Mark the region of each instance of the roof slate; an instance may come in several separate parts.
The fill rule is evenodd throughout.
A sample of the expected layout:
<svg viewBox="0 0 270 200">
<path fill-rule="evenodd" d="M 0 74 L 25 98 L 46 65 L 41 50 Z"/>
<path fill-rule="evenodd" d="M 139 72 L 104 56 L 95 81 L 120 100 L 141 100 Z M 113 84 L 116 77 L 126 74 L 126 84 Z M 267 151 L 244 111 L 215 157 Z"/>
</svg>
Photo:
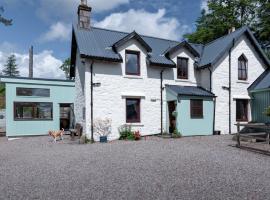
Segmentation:
<svg viewBox="0 0 270 200">
<path fill-rule="evenodd" d="M 135 32 L 133 34 L 110 30 L 93 27 L 89 30 L 80 29 L 74 24 L 73 29 L 77 44 L 81 55 L 83 55 L 95 59 L 103 59 L 118 62 L 122 62 L 122 59 L 119 53 L 116 52 L 113 47 L 117 42 L 122 41 L 130 38 L 127 36 L 136 36 Z M 202 68 L 206 66 L 211 66 L 220 59 L 233 44 L 234 40 L 239 39 L 241 35 L 246 33 L 251 40 L 257 50 L 262 58 L 268 66 L 270 66 L 270 62 L 263 52 L 260 46 L 251 32 L 248 27 L 245 26 L 229 34 L 224 36 L 205 45 L 199 44 L 187 43 L 190 45 L 184 45 L 185 47 L 189 46 L 188 50 L 192 50 L 194 54 L 197 53 L 200 57 L 197 63 L 198 68 Z M 153 64 L 170 67 L 174 67 L 177 65 L 170 59 L 164 55 L 172 50 L 178 49 L 183 44 L 188 42 L 180 42 L 169 40 L 146 36 L 138 35 L 141 42 L 145 44 L 148 50 L 153 50 L 149 52 L 147 57 L 150 64 Z"/>
<path fill-rule="evenodd" d="M 174 92 L 179 95 L 189 96 L 193 96 L 208 97 L 215 97 L 215 95 L 211 92 L 204 89 L 200 87 L 192 86 L 186 86 L 170 85 L 165 85 L 167 89 L 168 88 L 170 89 Z"/>
<path fill-rule="evenodd" d="M 248 89 L 248 91 L 252 91 L 266 89 L 270 88 L 270 71 L 268 68 L 264 73 L 255 80 L 254 83 L 252 83 Z"/>
</svg>

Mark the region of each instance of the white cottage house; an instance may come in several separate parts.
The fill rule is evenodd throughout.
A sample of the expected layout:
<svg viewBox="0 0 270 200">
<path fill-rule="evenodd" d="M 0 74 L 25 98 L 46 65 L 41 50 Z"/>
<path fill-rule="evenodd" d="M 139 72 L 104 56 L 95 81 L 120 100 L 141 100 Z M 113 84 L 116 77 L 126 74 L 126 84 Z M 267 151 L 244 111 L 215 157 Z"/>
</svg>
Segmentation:
<svg viewBox="0 0 270 200">
<path fill-rule="evenodd" d="M 73 24 L 71 56 L 71 78 L 75 78 L 76 91 L 75 110 L 76 121 L 83 124 L 85 133 L 89 136 L 91 135 L 91 121 L 100 118 L 110 118 L 112 122 L 112 133 L 109 139 L 115 139 L 119 138 L 118 127 L 124 124 L 130 124 L 135 130 L 139 130 L 142 135 L 150 135 L 176 128 L 184 135 L 206 135 L 213 134 L 213 131 L 220 131 L 224 134 L 236 132 L 234 124 L 238 121 L 251 121 L 249 98 L 247 89 L 254 81 L 270 64 L 248 27 L 243 27 L 230 33 L 225 36 L 205 45 L 197 44 L 192 44 L 186 41 L 181 42 L 141 35 L 135 32 L 128 33 L 92 27 L 90 19 L 91 8 L 83 3 L 78 8 L 78 21 Z M 171 115 L 177 109 L 177 117 Z M 184 125 L 185 129 L 181 130 Z"/>
</svg>

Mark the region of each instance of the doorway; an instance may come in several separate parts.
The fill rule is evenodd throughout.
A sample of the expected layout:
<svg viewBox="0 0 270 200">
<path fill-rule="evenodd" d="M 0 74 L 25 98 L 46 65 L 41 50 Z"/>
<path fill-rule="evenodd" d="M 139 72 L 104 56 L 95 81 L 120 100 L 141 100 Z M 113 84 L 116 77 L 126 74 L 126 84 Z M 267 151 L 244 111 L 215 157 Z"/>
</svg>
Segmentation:
<svg viewBox="0 0 270 200">
<path fill-rule="evenodd" d="M 173 133 L 176 128 L 176 118 L 174 114 L 173 113 L 176 109 L 176 101 L 169 101 L 168 103 L 169 119 L 169 133 Z"/>
<path fill-rule="evenodd" d="M 60 104 L 60 129 L 69 130 L 69 129 L 74 127 L 74 119 L 73 104 Z"/>
</svg>

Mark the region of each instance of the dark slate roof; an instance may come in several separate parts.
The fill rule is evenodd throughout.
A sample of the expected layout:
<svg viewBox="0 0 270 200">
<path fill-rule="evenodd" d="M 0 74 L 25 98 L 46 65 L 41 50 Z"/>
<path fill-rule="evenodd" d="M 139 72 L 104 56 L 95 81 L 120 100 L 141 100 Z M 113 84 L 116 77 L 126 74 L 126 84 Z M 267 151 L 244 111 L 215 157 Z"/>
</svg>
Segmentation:
<svg viewBox="0 0 270 200">
<path fill-rule="evenodd" d="M 93 27 L 89 30 L 78 29 L 76 25 L 74 25 L 73 30 L 80 53 L 82 55 L 95 59 L 101 59 L 110 60 L 118 62 L 122 62 L 121 56 L 112 48 L 114 44 L 120 41 L 129 35 L 129 33 L 115 31 Z M 166 65 L 171 66 L 175 66 L 175 63 L 164 56 L 164 52 L 168 49 L 177 45 L 179 42 L 169 40 L 146 36 L 141 36 L 144 42 L 150 47 L 152 51 L 148 55 L 150 63 L 153 63 L 166 66 Z"/>
<path fill-rule="evenodd" d="M 179 95 L 189 96 L 193 96 L 208 97 L 215 97 L 215 95 L 211 92 L 201 87 L 191 86 L 186 86 L 170 85 L 165 85 L 165 86 L 174 92 Z"/>
<path fill-rule="evenodd" d="M 270 69 L 267 69 L 266 71 L 253 82 L 248 89 L 248 91 L 252 91 L 257 90 L 267 89 L 270 88 Z"/>
<path fill-rule="evenodd" d="M 270 62 L 263 52 L 260 46 L 248 27 L 243 27 L 231 33 L 209 43 L 205 45 L 189 43 L 185 41 L 181 42 L 140 35 L 134 32 L 130 33 L 115 31 L 93 27 L 89 30 L 79 29 L 74 24 L 73 29 L 73 33 L 81 55 L 87 57 L 94 59 L 105 60 L 117 62 L 122 62 L 123 60 L 119 53 L 116 52 L 114 45 L 119 45 L 119 43 L 125 42 L 131 38 L 135 37 L 141 43 L 142 43 L 149 52 L 147 58 L 150 64 L 168 67 L 175 67 L 175 63 L 169 59 L 168 53 L 175 51 L 183 46 L 193 53 L 197 57 L 198 55 L 199 58 L 196 64 L 199 68 L 203 68 L 207 66 L 211 66 L 217 62 L 229 49 L 233 44 L 238 39 L 244 34 L 246 34 L 267 66 L 270 66 Z"/>
<path fill-rule="evenodd" d="M 129 34 L 115 43 L 113 46 L 113 47 L 117 49 L 119 47 L 126 43 L 128 41 L 132 39 L 134 39 L 138 41 L 147 51 L 147 52 L 151 52 L 152 50 L 152 49 L 144 40 L 141 36 L 134 31 L 133 32 Z"/>
<path fill-rule="evenodd" d="M 247 34 L 247 35 L 253 44 L 255 48 L 258 52 L 259 54 L 267 65 L 268 66 L 270 66 L 270 62 L 266 56 L 263 52 L 260 46 L 248 27 L 246 26 L 245 26 L 229 34 L 215 40 L 207 44 L 203 47 L 203 50 L 201 58 L 199 63 L 198 64 L 199 67 L 210 66 L 214 64 L 219 61 L 219 60 L 225 53 L 229 51 L 229 50 L 233 45 L 233 43 L 237 41 L 243 34 Z"/>
</svg>

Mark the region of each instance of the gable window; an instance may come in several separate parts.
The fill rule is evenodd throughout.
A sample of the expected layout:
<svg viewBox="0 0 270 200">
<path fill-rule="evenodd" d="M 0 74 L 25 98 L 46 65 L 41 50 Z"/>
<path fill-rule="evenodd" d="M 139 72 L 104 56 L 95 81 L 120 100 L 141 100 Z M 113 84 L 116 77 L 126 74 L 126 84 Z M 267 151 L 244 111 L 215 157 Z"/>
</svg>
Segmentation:
<svg viewBox="0 0 270 200">
<path fill-rule="evenodd" d="M 238 80 L 247 80 L 247 64 L 248 62 L 245 56 L 243 55 L 241 55 L 238 59 Z"/>
<path fill-rule="evenodd" d="M 190 102 L 190 110 L 191 118 L 203 118 L 203 100 L 197 99 L 191 99 Z"/>
<path fill-rule="evenodd" d="M 126 75 L 138 75 L 139 77 L 140 73 L 140 52 L 136 51 L 134 51 L 126 50 Z"/>
<path fill-rule="evenodd" d="M 178 57 L 177 60 L 177 78 L 180 79 L 188 79 L 188 58 Z"/>
<path fill-rule="evenodd" d="M 248 100 L 244 99 L 237 99 L 236 102 L 236 121 L 248 121 Z"/>
<path fill-rule="evenodd" d="M 28 121 L 35 120 L 53 120 L 53 103 L 35 102 L 14 102 L 14 119 L 17 120 L 30 120 Z"/>
<path fill-rule="evenodd" d="M 140 99 L 131 98 L 127 98 L 126 101 L 126 122 L 129 123 L 140 123 Z"/>
</svg>

